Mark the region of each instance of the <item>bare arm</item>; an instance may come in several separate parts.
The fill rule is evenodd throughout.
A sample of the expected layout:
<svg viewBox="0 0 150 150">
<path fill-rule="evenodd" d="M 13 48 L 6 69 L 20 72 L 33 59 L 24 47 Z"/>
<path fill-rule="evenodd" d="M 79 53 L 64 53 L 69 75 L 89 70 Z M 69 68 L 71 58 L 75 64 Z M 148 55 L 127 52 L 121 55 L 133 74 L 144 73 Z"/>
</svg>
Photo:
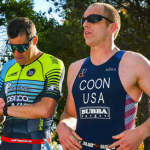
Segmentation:
<svg viewBox="0 0 150 150">
<path fill-rule="evenodd" d="M 44 85 L 40 93 L 36 93 L 39 95 L 41 95 L 44 97 L 38 101 L 40 102 L 37 102 L 38 97 L 37 97 L 33 100 L 37 103 L 33 103 L 29 105 L 17 106 L 11 106 L 7 107 L 7 113 L 8 115 L 13 117 L 31 119 L 44 118 L 48 118 L 52 117 L 53 114 L 57 105 L 57 100 L 58 102 L 61 92 L 62 84 L 64 76 L 65 70 L 63 62 L 60 60 L 55 58 L 57 63 L 53 63 L 49 60 L 48 59 L 45 63 L 47 63 L 45 69 L 43 69 L 43 76 L 44 78 L 42 79 L 44 83 Z M 3 93 L 7 93 L 4 91 L 7 89 L 3 90 Z M 44 63 L 42 64 L 44 65 Z M 16 99 L 15 101 L 17 101 Z M 53 71 L 54 70 L 56 71 Z M 8 101 L 7 102 L 8 104 Z"/>
<path fill-rule="evenodd" d="M 65 124 L 66 125 L 75 131 L 76 127 L 77 119 L 69 113 L 66 111 L 65 110 L 61 116 L 61 121 L 59 122 L 59 126 L 61 124 Z M 58 125 L 58 129 L 59 131 L 59 127 Z"/>
<path fill-rule="evenodd" d="M 3 114 L 3 108 L 5 104 L 4 100 L 2 99 L 4 98 L 0 98 L 0 124 L 5 123 L 3 122 L 7 119 L 6 118 Z"/>
<path fill-rule="evenodd" d="M 74 99 L 72 93 L 72 88 L 76 77 L 79 71 L 80 67 L 82 64 L 84 60 L 81 60 L 77 62 L 71 65 L 70 65 L 67 78 L 68 93 L 67 97 L 66 106 L 64 112 L 61 117 L 60 123 L 58 124 L 64 123 L 68 126 L 74 130 L 76 129 L 77 117 L 75 105 Z"/>
<path fill-rule="evenodd" d="M 48 97 L 44 97 L 41 101 L 34 104 L 29 105 L 17 106 L 10 106 L 7 108 L 7 112 L 9 116 L 13 116 L 14 117 L 30 119 L 43 118 L 50 118 L 53 114 L 55 110 L 55 108 L 57 104 L 56 100 L 53 99 Z M 0 115 L 3 116 L 3 108 L 5 104 L 4 100 L 1 97 L 0 100 Z M 1 121 L 4 118 L 6 117 L 1 117 Z"/>
<path fill-rule="evenodd" d="M 134 77 L 131 82 L 134 80 L 136 81 L 136 87 L 134 87 L 140 89 L 137 91 L 143 91 L 148 95 L 150 96 L 150 63 L 146 58 L 139 54 L 133 53 L 135 54 L 130 53 L 131 56 L 128 56 L 129 60 L 128 63 L 129 61 L 128 67 L 130 65 L 132 71 L 129 73 L 132 73 L 133 77 Z M 112 148 L 117 146 L 121 146 L 115 150 L 119 150 L 125 149 L 132 150 L 137 150 L 140 145 L 144 139 L 150 136 L 150 119 L 148 119 L 148 120 L 138 127 L 133 130 L 131 130 L 125 131 L 118 135 L 112 137 L 115 139 L 117 139 L 119 140 L 108 147 L 108 148 Z M 136 98 L 137 95 L 136 91 L 133 96 L 134 97 Z M 130 85 L 131 90 L 132 89 L 132 85 Z M 135 86 L 134 84 L 133 87 Z"/>
<path fill-rule="evenodd" d="M 75 105 L 71 90 L 69 89 L 68 90 L 68 94 L 67 98 L 66 105 L 65 109 L 61 117 L 60 123 L 58 124 L 62 124 L 62 123 L 67 125 L 68 126 L 72 129 L 75 130 L 76 128 L 77 119 L 76 118 L 76 112 Z M 68 87 L 70 88 L 70 84 L 71 85 L 69 81 L 68 83 Z M 59 125 L 58 127 L 58 132 L 59 130 Z"/>
<path fill-rule="evenodd" d="M 77 135 L 75 131 L 76 127 L 77 120 L 76 118 L 76 114 L 74 114 L 76 111 L 74 107 L 75 106 L 74 104 L 74 100 L 73 102 L 70 98 L 69 100 L 69 95 L 67 98 L 67 102 L 65 110 L 61 117 L 61 120 L 59 124 L 58 123 L 57 131 L 59 136 L 60 142 L 64 150 L 71 149 L 79 150 L 83 147 L 82 146 L 78 144 L 76 140 L 75 141 L 74 137 L 79 140 L 82 140 L 82 138 L 81 138 Z M 68 104 L 69 103 L 71 104 Z M 70 109 L 67 109 L 68 108 Z"/>
<path fill-rule="evenodd" d="M 57 104 L 57 103 L 54 99 L 47 97 L 43 97 L 41 101 L 30 105 L 18 106 L 12 106 L 8 107 L 7 112 L 9 116 L 13 116 L 14 117 L 30 119 L 45 118 L 49 118 L 53 115 L 55 108 Z"/>
<path fill-rule="evenodd" d="M 76 76 L 78 72 L 80 67 L 79 66 L 80 62 L 78 65 L 78 63 L 70 66 L 68 73 L 67 81 L 68 89 L 68 93 L 66 105 L 64 112 L 61 117 L 60 123 L 59 124 L 57 130 L 59 136 L 60 142 L 64 150 L 71 149 L 79 150 L 83 147 L 73 138 L 73 135 L 76 139 L 81 140 L 83 139 L 77 135 L 75 131 L 76 127 L 76 125 L 77 121 L 76 116 L 77 118 L 75 104 L 74 99 L 72 93 L 72 87 Z"/>
<path fill-rule="evenodd" d="M 119 146 L 120 147 L 115 150 L 122 150 L 128 148 L 128 150 L 137 150 L 142 142 L 150 135 L 150 119 L 148 119 L 148 120 L 138 127 L 133 130 L 128 130 L 121 133 L 118 135 L 112 137 L 115 139 L 119 139 L 118 141 L 110 145 L 108 148 L 111 148 Z"/>
</svg>

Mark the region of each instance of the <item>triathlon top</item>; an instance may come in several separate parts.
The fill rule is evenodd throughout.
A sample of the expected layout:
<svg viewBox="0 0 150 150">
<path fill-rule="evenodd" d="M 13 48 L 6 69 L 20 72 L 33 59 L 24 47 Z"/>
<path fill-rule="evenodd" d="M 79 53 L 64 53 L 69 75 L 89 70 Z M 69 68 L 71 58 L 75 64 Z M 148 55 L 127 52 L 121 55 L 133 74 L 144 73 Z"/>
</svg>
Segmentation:
<svg viewBox="0 0 150 150">
<path fill-rule="evenodd" d="M 43 53 L 42 55 L 33 62 L 28 65 L 22 66 L 19 65 L 15 59 L 13 59 L 4 64 L 4 65 L 1 72 L 0 81 L 0 97 L 4 99 L 6 104 L 7 103 L 11 103 L 12 106 L 28 105 L 41 101 L 42 97 L 47 97 L 52 98 L 58 102 L 59 98 L 60 98 L 63 79 L 64 77 L 64 66 L 62 61 L 58 59 L 51 55 Z M 50 127 L 53 119 L 54 113 L 51 118 L 47 119 L 42 118 L 36 119 L 23 119 L 10 116 L 7 116 L 6 120 L 4 124 L 3 136 L 14 138 L 38 139 L 44 139 L 49 137 L 49 133 Z M 20 135 L 17 138 L 16 135 Z"/>
<path fill-rule="evenodd" d="M 98 148 L 103 150 L 111 144 L 116 141 L 111 137 L 120 133 L 125 130 L 129 130 L 134 128 L 135 120 L 137 109 L 137 103 L 128 95 L 123 86 L 120 79 L 118 72 L 119 68 L 119 64 L 125 51 L 118 51 L 106 62 L 104 64 L 96 66 L 92 64 L 90 57 L 86 58 L 75 80 L 72 91 L 76 107 L 77 117 L 77 124 L 76 131 L 79 136 L 85 141 L 87 141 L 83 143 L 83 150 L 87 150 L 96 149 L 91 143 L 95 143 L 101 146 Z"/>
</svg>

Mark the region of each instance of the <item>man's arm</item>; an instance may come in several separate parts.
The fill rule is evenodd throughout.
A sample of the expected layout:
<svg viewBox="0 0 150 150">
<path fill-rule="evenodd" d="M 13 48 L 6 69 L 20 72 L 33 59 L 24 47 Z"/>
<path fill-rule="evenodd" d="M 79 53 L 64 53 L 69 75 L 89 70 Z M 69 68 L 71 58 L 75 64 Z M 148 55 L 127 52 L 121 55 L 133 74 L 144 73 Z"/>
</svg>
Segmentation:
<svg viewBox="0 0 150 150">
<path fill-rule="evenodd" d="M 4 83 L 4 78 L 5 74 L 4 76 L 5 72 L 4 74 L 5 63 L 1 71 L 0 78 L 0 124 L 5 123 L 3 122 L 7 119 L 6 118 L 3 114 L 3 108 L 5 104 L 6 94 L 5 96 Z"/>
<path fill-rule="evenodd" d="M 137 150 L 140 145 L 144 139 L 150 136 L 150 119 L 149 119 L 141 125 L 136 128 L 133 130 L 124 131 L 118 135 L 112 137 L 115 139 L 119 139 L 119 140 L 108 147 L 108 148 L 112 148 L 117 146 L 121 146 L 116 149 L 117 150 L 127 149 L 130 150 Z M 137 84 L 138 88 L 145 92 L 146 94 L 150 96 L 150 62 L 143 56 L 139 54 L 133 54 L 133 57 L 132 55 L 130 59 L 129 57 L 130 67 L 132 68 L 134 75 L 135 79 L 137 80 Z"/>
<path fill-rule="evenodd" d="M 7 107 L 7 114 L 10 116 L 21 118 L 31 119 L 44 118 L 48 118 L 52 117 L 53 114 L 57 105 L 57 101 L 59 100 L 61 92 L 62 84 L 64 77 L 65 69 L 62 61 L 58 60 L 56 64 L 55 62 L 54 64 L 47 62 L 49 63 L 44 71 L 45 73 L 45 81 L 42 93 L 38 93 L 41 94 L 42 94 L 43 98 L 38 102 L 34 103 L 30 105 L 16 106 L 11 106 Z M 51 91 L 50 87 L 54 87 L 53 88 Z M 54 70 L 56 71 L 53 71 Z"/>
<path fill-rule="evenodd" d="M 30 105 L 16 106 L 11 106 L 7 108 L 7 112 L 9 116 L 13 116 L 14 117 L 30 119 L 45 118 L 50 118 L 53 114 L 57 105 L 57 101 L 52 98 L 47 97 L 43 97 L 41 101 Z"/>
<path fill-rule="evenodd" d="M 69 69 L 67 78 L 68 94 L 66 104 L 66 106 L 63 114 L 62 114 L 60 122 L 57 128 L 57 131 L 59 136 L 60 142 L 64 150 L 71 149 L 79 150 L 83 147 L 74 139 L 74 137 L 79 140 L 82 140 L 82 138 L 77 135 L 75 131 L 76 127 L 77 120 L 76 117 L 77 117 L 76 112 L 75 104 L 74 99 L 72 93 L 72 87 L 76 76 L 80 67 L 77 62 L 77 64 L 72 64 Z"/>
<path fill-rule="evenodd" d="M 74 114 L 75 110 L 73 104 L 73 102 L 71 105 L 67 103 L 66 106 L 66 107 L 70 107 L 72 110 L 70 111 L 66 109 L 68 108 L 65 108 L 65 110 L 61 117 L 61 120 L 58 125 L 57 130 L 59 137 L 60 142 L 64 150 L 71 149 L 79 150 L 83 147 L 74 139 L 74 137 L 79 140 L 82 140 L 82 138 L 77 135 L 75 131 L 76 127 L 77 120 L 75 116 L 72 113 L 71 115 L 72 111 Z M 71 102 L 71 100 L 67 98 L 68 99 L 66 100 Z"/>
<path fill-rule="evenodd" d="M 129 130 L 125 131 L 118 135 L 112 137 L 115 139 L 119 139 L 118 141 L 110 145 L 108 148 L 111 148 L 119 146 L 120 147 L 115 150 L 121 150 L 129 148 L 127 149 L 130 150 L 137 150 L 142 142 L 150 135 L 150 119 L 148 119 L 148 120 L 138 127 L 133 130 Z"/>
<path fill-rule="evenodd" d="M 3 108 L 5 104 L 4 100 L 2 99 L 4 98 L 0 98 L 0 124 L 5 123 L 3 122 L 7 119 L 6 118 L 3 114 Z"/>
</svg>

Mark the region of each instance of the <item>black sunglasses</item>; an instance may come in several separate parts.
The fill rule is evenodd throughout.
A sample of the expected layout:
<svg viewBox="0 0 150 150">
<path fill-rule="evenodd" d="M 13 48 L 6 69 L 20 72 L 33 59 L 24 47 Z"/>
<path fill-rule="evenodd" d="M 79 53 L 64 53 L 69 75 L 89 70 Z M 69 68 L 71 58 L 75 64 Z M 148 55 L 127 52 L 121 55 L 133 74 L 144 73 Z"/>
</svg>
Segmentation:
<svg viewBox="0 0 150 150">
<path fill-rule="evenodd" d="M 83 26 L 83 24 L 87 19 L 87 22 L 91 23 L 95 23 L 102 20 L 103 17 L 105 19 L 112 23 L 114 22 L 109 19 L 101 15 L 93 14 L 90 15 L 86 17 L 83 17 L 81 20 L 81 26 Z"/>
<path fill-rule="evenodd" d="M 12 44 L 8 43 L 8 40 L 7 42 L 7 46 L 10 51 L 14 53 L 16 49 L 19 53 L 22 53 L 26 51 L 29 47 L 31 43 L 31 42 L 34 38 L 35 36 L 31 38 L 27 44 Z"/>
</svg>

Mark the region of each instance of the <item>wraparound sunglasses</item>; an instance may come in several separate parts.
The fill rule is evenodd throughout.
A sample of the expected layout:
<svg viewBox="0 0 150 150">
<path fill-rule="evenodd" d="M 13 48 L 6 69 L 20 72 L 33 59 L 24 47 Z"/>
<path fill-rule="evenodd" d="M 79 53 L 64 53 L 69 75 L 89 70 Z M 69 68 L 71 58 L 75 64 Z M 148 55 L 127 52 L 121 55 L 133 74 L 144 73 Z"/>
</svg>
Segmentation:
<svg viewBox="0 0 150 150">
<path fill-rule="evenodd" d="M 83 24 L 87 19 L 87 22 L 91 23 L 95 23 L 102 20 L 103 18 L 107 20 L 112 23 L 114 22 L 109 19 L 101 15 L 96 14 L 92 14 L 86 17 L 83 17 L 81 20 L 81 26 L 83 26 Z"/>
<path fill-rule="evenodd" d="M 29 47 L 31 43 L 35 36 L 31 38 L 27 44 L 12 44 L 8 43 L 10 41 L 7 41 L 7 45 L 8 49 L 12 52 L 14 53 L 16 49 L 19 53 L 22 53 L 26 51 Z"/>
</svg>

